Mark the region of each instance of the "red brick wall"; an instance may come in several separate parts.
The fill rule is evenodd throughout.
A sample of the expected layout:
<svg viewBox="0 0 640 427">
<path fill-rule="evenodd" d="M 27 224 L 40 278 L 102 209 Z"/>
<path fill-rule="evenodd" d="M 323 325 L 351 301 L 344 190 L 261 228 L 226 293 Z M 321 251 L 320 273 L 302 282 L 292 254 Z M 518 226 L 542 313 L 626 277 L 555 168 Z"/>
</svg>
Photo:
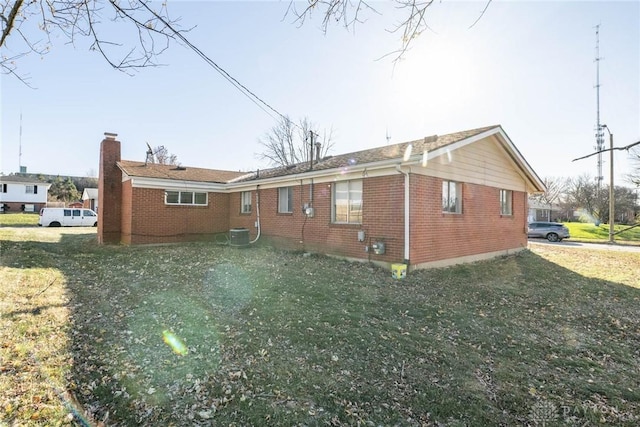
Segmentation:
<svg viewBox="0 0 640 427">
<path fill-rule="evenodd" d="M 331 205 L 332 183 L 313 184 L 313 206 L 315 210 L 314 218 L 306 218 L 301 209 L 306 202 L 311 204 L 309 184 L 294 186 L 293 197 L 293 214 L 281 214 L 277 212 L 278 202 L 278 188 L 260 190 L 260 208 L 261 238 L 282 247 L 337 255 L 347 257 L 389 262 L 395 262 L 403 260 L 403 233 L 402 220 L 403 216 L 404 178 L 400 175 L 388 177 L 363 178 L 363 224 L 331 224 Z M 240 193 L 231 193 L 231 227 L 245 227 L 249 229 L 252 239 L 255 235 L 256 205 L 255 191 L 253 191 L 253 212 L 251 216 L 240 215 Z M 377 241 L 385 241 L 387 254 L 379 255 L 364 251 L 366 246 L 370 246 Z M 365 242 L 359 242 L 357 238 L 359 230 L 365 230 Z"/>
<path fill-rule="evenodd" d="M 253 240 L 257 234 L 257 229 L 255 226 L 255 222 L 257 217 L 256 192 L 252 190 L 252 208 L 250 213 L 245 214 L 241 213 L 241 192 L 233 193 L 229 194 L 229 202 L 230 222 L 229 224 L 230 228 L 245 228 L 249 230 L 250 240 Z"/>
<path fill-rule="evenodd" d="M 4 213 L 23 213 L 22 207 L 26 204 L 23 202 L 0 202 L 0 205 L 4 204 L 5 208 Z M 45 203 L 25 203 L 28 204 L 34 205 L 34 211 L 32 212 L 38 213 L 43 208 L 48 205 Z"/>
<path fill-rule="evenodd" d="M 121 238 L 121 242 L 125 244 L 131 244 L 132 228 L 132 220 L 133 198 L 133 190 L 131 180 L 129 180 L 122 183 L 122 191 L 121 214 L 121 230 L 122 234 Z"/>
<path fill-rule="evenodd" d="M 100 146 L 99 178 L 98 187 L 99 196 L 97 237 L 99 243 L 119 243 L 121 239 L 121 225 L 122 173 L 116 164 L 120 159 L 120 142 L 113 138 L 105 137 Z"/>
<path fill-rule="evenodd" d="M 90 209 L 95 210 L 95 199 L 87 199 L 82 201 L 82 207 L 86 209 Z"/>
<path fill-rule="evenodd" d="M 305 219 L 302 209 L 303 203 L 309 203 L 309 184 L 294 186 L 293 214 L 277 214 L 278 189 L 260 189 L 260 204 L 261 238 L 281 247 L 336 255 L 374 261 L 401 262 L 404 258 L 404 175 L 397 175 L 363 179 L 363 225 L 331 224 L 331 184 L 314 184 L 313 205 L 315 209 L 315 217 Z M 500 216 L 499 189 L 485 186 L 463 183 L 463 214 L 443 214 L 441 206 L 442 194 L 442 179 L 412 174 L 410 178 L 411 217 L 410 224 L 410 264 L 416 264 L 525 247 L 527 242 L 525 230 L 526 218 L 526 193 L 513 192 L 513 216 Z M 253 190 L 253 211 L 251 215 L 240 215 L 240 193 L 230 194 L 230 228 L 242 227 L 250 229 L 251 238 L 255 238 L 256 200 Z M 386 255 L 378 255 L 365 251 L 365 246 L 370 246 L 377 241 L 383 241 L 386 245 Z M 365 242 L 358 242 L 357 234 L 359 230 L 365 231 Z"/>
<path fill-rule="evenodd" d="M 187 241 L 208 240 L 213 241 L 217 233 L 226 233 L 229 229 L 229 194 L 215 193 L 208 193 L 208 206 L 190 206 L 166 205 L 164 201 L 164 189 L 131 188 L 131 198 L 134 202 L 131 207 L 129 219 L 123 219 L 123 241 L 134 244 L 145 243 L 157 243 Z M 131 224 L 130 228 L 125 225 L 128 220 Z M 126 190 L 124 194 L 128 197 Z"/>
<path fill-rule="evenodd" d="M 463 205 L 461 214 L 442 213 L 442 179 L 415 175 L 411 175 L 411 263 L 415 264 L 517 248 L 526 247 L 527 239 L 525 230 L 526 218 L 526 193 L 513 191 L 513 216 L 500 216 L 499 189 L 491 187 L 465 183 L 462 184 Z"/>
</svg>

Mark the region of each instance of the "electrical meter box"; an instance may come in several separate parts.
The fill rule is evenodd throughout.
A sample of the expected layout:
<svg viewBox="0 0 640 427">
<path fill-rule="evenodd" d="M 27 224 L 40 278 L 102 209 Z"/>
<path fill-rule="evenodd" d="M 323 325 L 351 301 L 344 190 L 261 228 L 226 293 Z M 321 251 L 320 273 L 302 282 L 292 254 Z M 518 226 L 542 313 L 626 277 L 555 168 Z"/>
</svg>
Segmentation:
<svg viewBox="0 0 640 427">
<path fill-rule="evenodd" d="M 381 255 L 385 254 L 385 250 L 386 250 L 384 242 L 376 242 L 372 245 L 372 249 L 375 255 Z"/>
</svg>

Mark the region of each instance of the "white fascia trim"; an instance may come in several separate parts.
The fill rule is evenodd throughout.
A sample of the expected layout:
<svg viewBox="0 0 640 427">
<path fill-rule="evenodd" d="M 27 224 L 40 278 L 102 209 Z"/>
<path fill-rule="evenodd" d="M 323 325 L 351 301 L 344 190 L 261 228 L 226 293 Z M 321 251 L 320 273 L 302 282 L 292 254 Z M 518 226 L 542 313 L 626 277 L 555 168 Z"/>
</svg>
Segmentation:
<svg viewBox="0 0 640 427">
<path fill-rule="evenodd" d="M 228 184 L 234 187 L 250 184 L 254 186 L 258 184 L 262 187 L 265 186 L 276 186 L 291 182 L 298 183 L 302 180 L 309 180 L 313 179 L 314 183 L 331 182 L 335 181 L 352 179 L 369 176 L 375 171 L 375 176 L 390 175 L 398 174 L 394 167 L 402 160 L 398 158 L 393 158 L 382 161 L 358 164 L 350 166 L 312 171 L 296 174 L 263 179 L 259 178 L 255 181 L 232 184 Z M 380 171 L 385 168 L 389 170 L 386 172 Z"/>
<path fill-rule="evenodd" d="M 226 184 L 177 180 L 140 177 L 130 177 L 123 174 L 123 181 L 130 180 L 133 188 L 143 188 L 169 190 L 186 191 L 219 192 L 223 193 L 228 192 Z"/>
</svg>

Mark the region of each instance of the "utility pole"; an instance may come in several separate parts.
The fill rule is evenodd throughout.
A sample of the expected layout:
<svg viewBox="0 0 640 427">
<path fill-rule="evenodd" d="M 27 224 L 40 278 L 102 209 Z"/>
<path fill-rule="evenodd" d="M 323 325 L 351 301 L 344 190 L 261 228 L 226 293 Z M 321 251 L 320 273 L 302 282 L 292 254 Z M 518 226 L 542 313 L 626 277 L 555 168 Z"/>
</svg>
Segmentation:
<svg viewBox="0 0 640 427">
<path fill-rule="evenodd" d="M 314 134 L 313 130 L 309 130 L 310 138 L 310 155 L 309 160 L 310 158 L 309 166 L 309 170 L 312 170 L 313 168 L 313 162 L 314 142 Z"/>
<path fill-rule="evenodd" d="M 605 123 L 602 128 L 606 129 L 609 134 L 610 144 L 610 175 L 609 198 L 609 243 L 615 243 L 614 234 L 614 217 L 615 213 L 614 186 L 614 172 L 613 135 L 610 130 Z"/>
</svg>

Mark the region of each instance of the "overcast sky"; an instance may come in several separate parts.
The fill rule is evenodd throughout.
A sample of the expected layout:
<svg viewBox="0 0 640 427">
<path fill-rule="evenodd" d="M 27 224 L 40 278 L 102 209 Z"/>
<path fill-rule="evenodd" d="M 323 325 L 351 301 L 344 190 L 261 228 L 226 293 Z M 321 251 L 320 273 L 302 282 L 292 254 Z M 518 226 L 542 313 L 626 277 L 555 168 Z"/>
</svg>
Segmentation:
<svg viewBox="0 0 640 427">
<path fill-rule="evenodd" d="M 571 163 L 572 159 L 594 152 L 596 116 L 595 24 L 600 24 L 601 123 L 609 125 L 618 147 L 640 140 L 640 1 L 610 2 L 493 1 L 478 24 L 469 29 L 484 7 L 485 2 L 436 1 L 427 13 L 431 30 L 422 34 L 398 64 L 384 56 L 400 46 L 397 34 L 389 32 L 400 16 L 385 2 L 372 2 L 381 14 L 368 12 L 366 21 L 350 32 L 335 24 L 325 35 L 320 29 L 320 14 L 300 27 L 285 12 L 290 2 L 265 2 L 169 1 L 170 16 L 180 16 L 182 28 L 195 26 L 187 35 L 190 41 L 244 85 L 282 113 L 296 119 L 307 116 L 322 129 L 334 129 L 333 155 L 385 145 L 387 134 L 394 143 L 496 124 L 500 124 L 540 177 L 555 176 L 597 175 L 596 158 Z M 22 113 L 22 164 L 29 172 L 81 176 L 98 171 L 99 145 L 104 132 L 114 132 L 122 142 L 122 159 L 144 161 L 147 142 L 153 146 L 164 145 L 186 166 L 246 171 L 269 166 L 255 157 L 262 149 L 257 140 L 275 124 L 275 119 L 257 107 L 193 52 L 174 44 L 159 60 L 167 66 L 142 70 L 132 77 L 112 69 L 98 53 L 90 52 L 86 41 L 79 41 L 74 48 L 58 36 L 49 55 L 32 55 L 19 60 L 18 69 L 36 89 L 29 88 L 12 76 L 2 75 L 1 172 L 18 172 L 20 119 Z M 625 152 L 615 153 L 617 184 L 630 166 Z M 607 154 L 602 172 L 607 183 L 609 166 Z"/>
</svg>

